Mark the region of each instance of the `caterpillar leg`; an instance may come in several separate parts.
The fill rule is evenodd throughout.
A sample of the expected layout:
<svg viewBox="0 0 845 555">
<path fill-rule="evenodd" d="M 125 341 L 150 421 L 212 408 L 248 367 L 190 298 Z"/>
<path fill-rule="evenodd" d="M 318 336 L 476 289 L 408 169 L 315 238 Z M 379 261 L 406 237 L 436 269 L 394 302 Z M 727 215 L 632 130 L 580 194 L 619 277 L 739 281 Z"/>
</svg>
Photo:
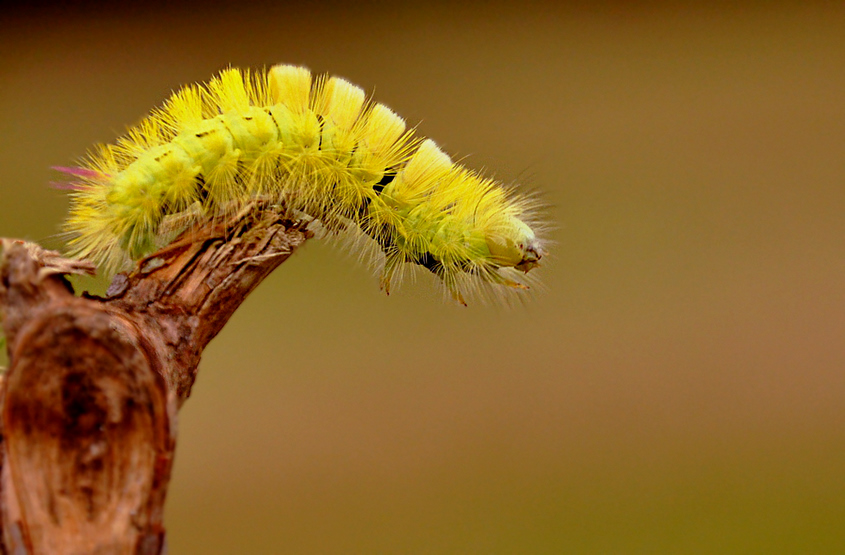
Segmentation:
<svg viewBox="0 0 845 555">
<path fill-rule="evenodd" d="M 385 251 L 386 256 L 384 266 L 379 278 L 379 288 L 388 295 L 390 294 L 390 288 L 393 277 L 396 272 L 405 261 L 404 256 L 398 252 L 389 252 Z"/>
<path fill-rule="evenodd" d="M 506 278 L 502 278 L 502 280 L 496 282 L 505 286 L 517 289 L 524 290 L 529 290 L 530 287 L 522 283 L 511 280 Z"/>
<path fill-rule="evenodd" d="M 495 284 L 522 290 L 529 290 L 530 287 L 522 283 L 510 279 L 504 276 L 495 270 L 491 270 L 485 273 L 484 278 L 488 281 Z"/>
<path fill-rule="evenodd" d="M 460 291 L 456 290 L 450 290 L 453 300 L 454 300 L 462 305 L 462 306 L 466 307 L 468 306 L 465 300 Z"/>
</svg>

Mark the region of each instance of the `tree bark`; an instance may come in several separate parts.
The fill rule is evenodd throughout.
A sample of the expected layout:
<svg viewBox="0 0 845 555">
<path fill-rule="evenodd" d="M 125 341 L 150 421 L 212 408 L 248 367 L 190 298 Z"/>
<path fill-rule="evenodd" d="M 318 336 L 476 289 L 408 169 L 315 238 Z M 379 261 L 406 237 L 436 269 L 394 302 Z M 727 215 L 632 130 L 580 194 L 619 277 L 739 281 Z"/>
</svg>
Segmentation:
<svg viewBox="0 0 845 555">
<path fill-rule="evenodd" d="M 75 296 L 65 276 L 75 273 L 93 273 L 93 266 L 22 241 L 2 240 L 0 259 L 0 304 L 10 365 L 0 387 L 1 442 L 0 447 L 0 519 L 3 552 L 10 554 L 159 554 L 165 550 L 163 510 L 176 444 L 178 408 L 189 397 L 204 346 L 218 333 L 248 294 L 311 235 L 304 222 L 287 219 L 271 205 L 258 203 L 226 222 L 208 222 L 183 233 L 164 249 L 140 262 L 131 274 L 117 274 L 105 297 Z"/>
</svg>

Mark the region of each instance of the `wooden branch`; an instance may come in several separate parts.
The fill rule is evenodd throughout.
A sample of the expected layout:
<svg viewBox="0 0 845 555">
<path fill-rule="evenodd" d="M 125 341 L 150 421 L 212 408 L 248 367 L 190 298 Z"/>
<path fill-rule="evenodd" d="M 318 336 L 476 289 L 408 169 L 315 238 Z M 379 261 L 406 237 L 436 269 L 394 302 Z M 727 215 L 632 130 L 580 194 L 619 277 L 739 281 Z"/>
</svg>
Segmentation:
<svg viewBox="0 0 845 555">
<path fill-rule="evenodd" d="M 74 296 L 65 275 L 94 272 L 92 266 L 21 241 L 3 240 L 0 258 L 0 313 L 3 317 L 10 367 L 0 387 L 3 443 L 0 452 L 0 508 L 3 550 L 8 554 L 161 553 L 164 548 L 163 508 L 176 444 L 177 410 L 190 394 L 203 348 L 221 329 L 250 292 L 311 235 L 304 223 L 286 219 L 270 205 L 257 203 L 226 223 L 210 222 L 182 234 L 171 245 L 142 261 L 131 275 L 118 274 L 104 298 Z"/>
</svg>

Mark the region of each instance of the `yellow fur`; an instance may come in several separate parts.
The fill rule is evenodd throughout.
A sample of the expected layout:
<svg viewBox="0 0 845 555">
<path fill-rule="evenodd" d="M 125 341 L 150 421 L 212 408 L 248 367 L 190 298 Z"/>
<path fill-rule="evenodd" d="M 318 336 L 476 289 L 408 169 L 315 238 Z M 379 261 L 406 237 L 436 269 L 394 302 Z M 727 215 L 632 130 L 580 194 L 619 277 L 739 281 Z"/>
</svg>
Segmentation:
<svg viewBox="0 0 845 555">
<path fill-rule="evenodd" d="M 415 140 L 402 119 L 383 105 L 367 102 L 364 91 L 339 77 L 313 79 L 306 68 L 282 65 L 257 73 L 228 68 L 206 85 L 190 85 L 179 91 L 115 144 L 96 148 L 80 171 L 66 228 L 74 255 L 93 258 L 111 272 L 158 249 L 174 221 L 187 226 L 203 218 L 224 216 L 258 196 L 273 198 L 292 211 L 301 211 L 326 222 L 332 229 L 352 223 L 377 242 L 386 256 L 381 283 L 386 290 L 395 272 L 406 263 L 422 265 L 440 277 L 456 299 L 463 301 L 462 290 L 485 283 L 520 287 L 514 269 L 529 271 L 543 254 L 532 226 L 536 220 L 531 203 L 455 163 L 430 140 Z"/>
</svg>

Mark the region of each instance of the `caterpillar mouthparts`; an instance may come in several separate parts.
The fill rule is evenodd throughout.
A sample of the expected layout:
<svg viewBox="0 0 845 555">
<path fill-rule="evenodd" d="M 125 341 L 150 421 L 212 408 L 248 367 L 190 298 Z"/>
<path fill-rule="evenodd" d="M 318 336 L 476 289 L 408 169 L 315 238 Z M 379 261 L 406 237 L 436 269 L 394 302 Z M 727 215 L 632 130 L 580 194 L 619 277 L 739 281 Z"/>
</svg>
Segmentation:
<svg viewBox="0 0 845 555">
<path fill-rule="evenodd" d="M 180 225 L 182 229 L 208 218 L 226 216 L 257 197 L 270 198 L 293 213 L 299 212 L 322 221 L 330 228 L 357 227 L 376 242 L 385 256 L 380 283 L 387 292 L 398 270 L 410 263 L 423 266 L 438 276 L 455 299 L 463 303 L 463 292 L 488 284 L 527 288 L 517 277 L 537 266 L 545 253 L 535 231 L 538 219 L 536 203 L 493 181 L 456 164 L 430 140 L 415 139 L 403 120 L 384 105 L 367 101 L 363 90 L 338 77 L 321 76 L 314 79 L 306 68 L 280 64 L 266 71 L 227 69 L 206 84 L 185 86 L 114 144 L 98 146 L 78 168 L 55 168 L 72 176 L 74 182 L 58 186 L 70 189 L 71 205 L 65 228 L 71 256 L 90 258 L 111 273 L 159 249 Z"/>
</svg>

